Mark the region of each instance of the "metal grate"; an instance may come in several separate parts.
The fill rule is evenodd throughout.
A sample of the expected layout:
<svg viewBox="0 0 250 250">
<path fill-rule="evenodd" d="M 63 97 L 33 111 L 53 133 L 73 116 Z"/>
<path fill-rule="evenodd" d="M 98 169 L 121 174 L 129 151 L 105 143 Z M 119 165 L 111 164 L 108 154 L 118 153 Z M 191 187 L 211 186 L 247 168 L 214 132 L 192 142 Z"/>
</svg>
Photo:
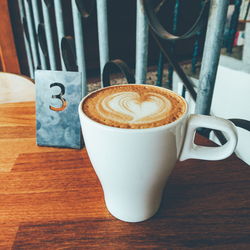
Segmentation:
<svg viewBox="0 0 250 250">
<path fill-rule="evenodd" d="M 18 0 L 22 22 L 24 27 L 25 45 L 28 59 L 30 75 L 33 79 L 35 69 L 67 70 L 72 65 L 68 65 L 67 59 L 64 59 L 64 54 L 70 53 L 64 51 L 66 43 L 69 43 L 68 47 L 72 47 L 78 53 L 75 53 L 77 70 L 83 73 L 83 84 L 84 82 L 83 94 L 86 94 L 87 90 L 86 86 L 87 82 L 85 57 L 84 48 L 84 32 L 82 24 L 82 19 L 88 17 L 88 13 L 84 8 L 84 1 L 76 0 L 71 0 L 72 14 L 72 19 L 74 30 L 74 37 L 71 38 L 65 37 L 65 25 L 63 15 L 62 0 L 57 0 L 53 1 L 47 0 Z M 144 15 L 142 11 L 140 0 L 137 0 L 137 10 L 136 55 L 136 82 L 144 82 L 146 78 L 147 66 L 148 26 Z M 97 13 L 98 31 L 100 62 L 100 72 L 102 72 L 103 67 L 109 60 L 108 28 L 107 15 L 107 0 L 93 0 L 93 7 L 95 3 Z M 60 56 L 60 63 L 57 64 L 55 47 L 55 43 L 58 44 Z M 56 21 L 56 26 L 57 36 L 53 33 L 51 15 Z M 51 11 L 53 6 L 54 12 Z"/>
<path fill-rule="evenodd" d="M 72 20 L 74 32 L 73 38 L 65 36 L 64 12 L 61 0 L 18 0 L 23 25 L 25 34 L 25 43 L 31 77 L 34 78 L 34 71 L 38 68 L 42 69 L 61 70 L 76 70 L 82 72 L 83 96 L 88 92 L 84 45 L 84 32 L 82 24 L 83 19 L 88 17 L 89 13 L 85 7 L 86 0 L 71 0 L 72 14 Z M 192 82 L 175 60 L 171 48 L 167 53 L 168 59 L 172 65 L 169 70 L 170 77 L 173 69 L 177 72 L 190 92 L 192 97 L 197 100 L 196 113 L 209 114 L 215 79 L 222 42 L 224 27 L 229 1 L 213 0 L 200 0 L 201 4 L 210 5 L 209 16 L 204 53 L 201 67 L 199 88 L 197 94 L 193 91 Z M 145 8 L 154 1 L 148 0 L 137 0 L 136 29 L 136 40 L 135 77 L 136 83 L 146 83 L 148 51 L 149 24 L 156 38 L 160 41 L 159 33 L 155 32 L 154 28 Z M 107 0 L 91 0 L 92 8 L 96 7 L 97 15 L 100 64 L 100 70 L 101 74 L 105 65 L 109 60 L 109 55 L 107 7 Z M 191 33 L 178 37 L 173 35 L 165 38 L 168 40 L 185 39 L 191 34 L 196 36 L 200 29 L 191 29 Z M 176 1 L 173 32 L 176 30 L 176 24 L 178 17 L 178 7 L 181 1 Z M 54 34 L 52 28 L 52 17 L 55 21 L 57 35 Z M 57 45 L 59 49 L 60 58 L 59 63 L 56 57 L 56 49 Z M 164 4 L 164 0 L 159 3 Z M 103 86 L 101 81 L 101 87 Z"/>
</svg>

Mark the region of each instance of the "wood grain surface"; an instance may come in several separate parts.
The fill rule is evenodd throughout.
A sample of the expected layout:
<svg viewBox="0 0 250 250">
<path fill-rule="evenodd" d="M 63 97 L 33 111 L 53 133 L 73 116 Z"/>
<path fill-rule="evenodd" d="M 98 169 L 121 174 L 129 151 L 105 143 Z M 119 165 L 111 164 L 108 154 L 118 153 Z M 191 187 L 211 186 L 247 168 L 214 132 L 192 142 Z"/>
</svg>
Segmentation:
<svg viewBox="0 0 250 250">
<path fill-rule="evenodd" d="M 35 105 L 33 101 L 28 103 L 0 104 L 0 249 L 145 249 L 250 249 L 250 168 L 234 155 L 225 160 L 212 162 L 195 160 L 188 160 L 177 164 L 167 184 L 161 207 L 157 214 L 147 221 L 139 223 L 126 223 L 113 218 L 105 208 L 102 191 L 98 180 L 93 170 L 85 149 L 79 150 L 42 147 L 36 146 L 35 131 Z M 199 143 L 207 143 L 206 139 L 198 137 Z"/>
</svg>

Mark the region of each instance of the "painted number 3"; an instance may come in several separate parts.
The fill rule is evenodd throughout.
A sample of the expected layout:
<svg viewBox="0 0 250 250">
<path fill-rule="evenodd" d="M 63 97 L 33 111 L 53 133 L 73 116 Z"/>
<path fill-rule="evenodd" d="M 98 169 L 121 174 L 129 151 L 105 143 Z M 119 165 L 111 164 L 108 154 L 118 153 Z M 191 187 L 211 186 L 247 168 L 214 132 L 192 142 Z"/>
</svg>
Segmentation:
<svg viewBox="0 0 250 250">
<path fill-rule="evenodd" d="M 59 107 L 54 107 L 50 105 L 49 108 L 54 111 L 62 111 L 66 108 L 67 104 L 66 100 L 63 97 L 63 96 L 65 93 L 65 88 L 63 84 L 55 82 L 55 83 L 50 84 L 50 88 L 52 88 L 56 86 L 60 88 L 60 92 L 58 94 L 54 95 L 52 95 L 52 98 L 59 99 L 61 102 L 61 106 Z"/>
</svg>

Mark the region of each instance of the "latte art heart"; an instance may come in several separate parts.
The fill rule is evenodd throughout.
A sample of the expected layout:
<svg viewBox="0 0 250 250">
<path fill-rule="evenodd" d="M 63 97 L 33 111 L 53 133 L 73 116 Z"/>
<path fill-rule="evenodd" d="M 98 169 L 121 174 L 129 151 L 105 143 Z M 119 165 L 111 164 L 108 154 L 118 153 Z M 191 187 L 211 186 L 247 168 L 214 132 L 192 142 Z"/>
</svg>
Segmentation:
<svg viewBox="0 0 250 250">
<path fill-rule="evenodd" d="M 142 84 L 139 85 L 135 84 L 129 85 L 119 85 L 101 89 L 89 95 L 83 102 L 83 111 L 88 117 L 97 122 L 106 125 L 121 128 L 130 128 L 134 129 L 155 127 L 170 123 L 176 120 L 184 114 L 186 110 L 186 105 L 184 100 L 174 93 L 166 89 Z"/>
<path fill-rule="evenodd" d="M 97 106 L 99 112 L 103 117 L 110 118 L 118 122 L 143 123 L 152 122 L 156 120 L 167 112 L 171 109 L 171 103 L 168 99 L 161 95 L 154 93 L 146 93 L 145 95 L 141 95 L 135 92 L 123 92 L 119 93 L 115 93 L 112 95 L 105 97 Z"/>
</svg>

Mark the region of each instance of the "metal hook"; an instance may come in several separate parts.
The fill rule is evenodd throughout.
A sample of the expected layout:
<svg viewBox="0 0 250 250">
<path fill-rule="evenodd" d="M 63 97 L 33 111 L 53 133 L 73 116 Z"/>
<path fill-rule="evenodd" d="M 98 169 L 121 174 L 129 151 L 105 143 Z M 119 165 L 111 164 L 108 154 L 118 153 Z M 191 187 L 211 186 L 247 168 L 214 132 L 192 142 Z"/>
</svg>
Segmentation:
<svg viewBox="0 0 250 250">
<path fill-rule="evenodd" d="M 102 75 L 103 83 L 103 87 L 111 86 L 110 85 L 110 79 L 111 69 L 115 68 L 122 72 L 122 73 L 125 77 L 127 81 L 127 83 L 135 83 L 135 79 L 134 75 L 131 71 L 127 64 L 123 61 L 119 59 L 114 59 L 116 60 L 112 60 L 106 63 L 103 69 Z"/>
<path fill-rule="evenodd" d="M 141 3 L 143 7 L 146 16 L 147 16 L 149 24 L 151 28 L 157 35 L 163 39 L 168 40 L 176 40 L 185 39 L 193 36 L 200 30 L 203 25 L 204 24 L 208 6 L 209 6 L 209 0 L 204 0 L 202 6 L 202 8 L 198 17 L 192 27 L 185 33 L 179 36 L 172 34 L 165 29 L 161 24 L 158 18 L 152 5 L 152 1 L 150 0 L 141 0 Z"/>
</svg>

